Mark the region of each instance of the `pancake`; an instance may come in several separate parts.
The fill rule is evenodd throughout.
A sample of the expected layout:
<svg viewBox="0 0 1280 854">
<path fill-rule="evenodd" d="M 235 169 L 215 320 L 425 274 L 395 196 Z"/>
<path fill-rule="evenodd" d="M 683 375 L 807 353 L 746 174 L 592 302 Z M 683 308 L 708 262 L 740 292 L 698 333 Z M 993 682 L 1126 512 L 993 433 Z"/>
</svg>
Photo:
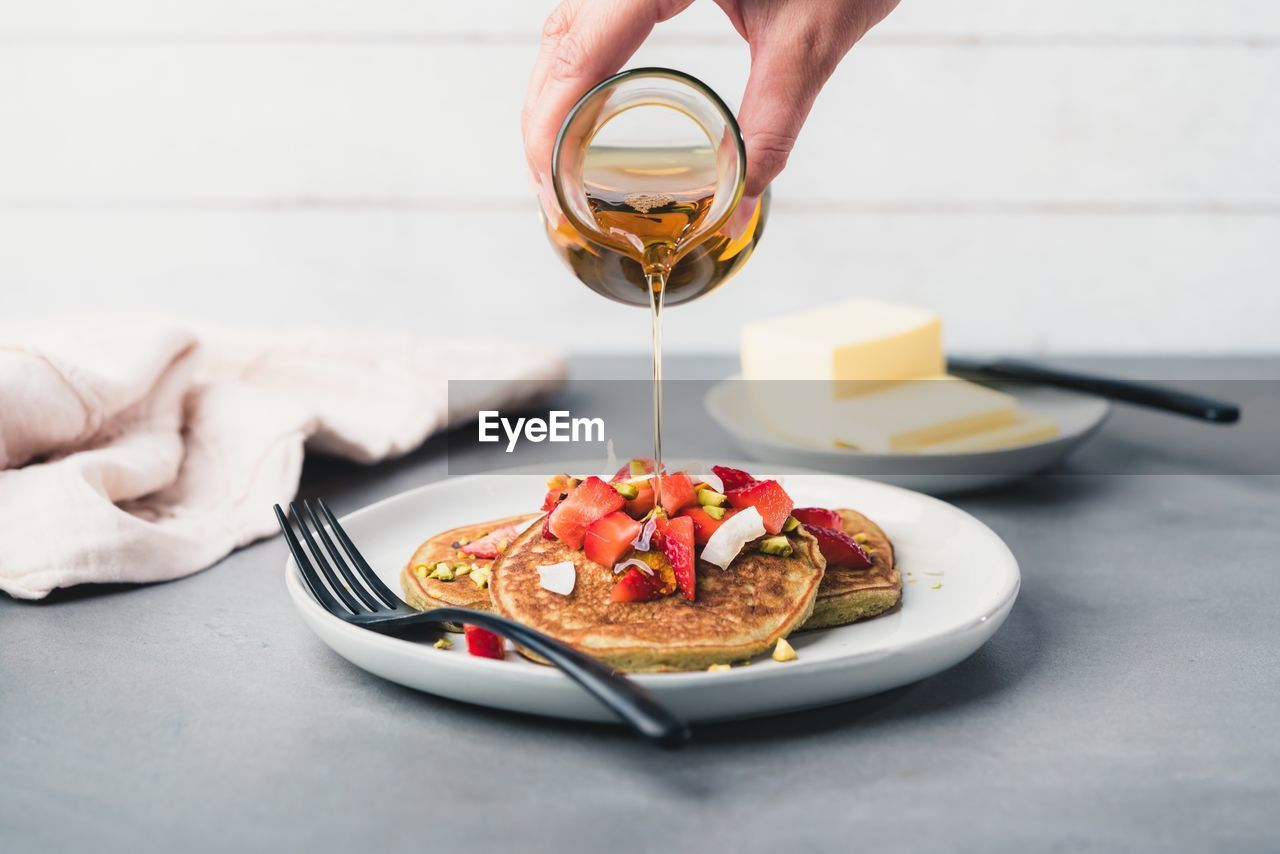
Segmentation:
<svg viewBox="0 0 1280 854">
<path fill-rule="evenodd" d="M 541 526 L 536 524 L 520 535 L 493 564 L 489 589 L 494 611 L 544 632 L 622 671 L 639 672 L 705 669 L 711 665 L 741 661 L 766 652 L 810 617 L 826 564 L 813 537 L 806 533 L 791 536 L 794 552 L 791 557 L 764 555 L 747 546 L 727 571 L 698 560 L 695 602 L 675 594 L 650 602 L 610 602 L 610 594 L 617 578 L 610 569 L 588 560 L 582 552 L 543 537 Z M 577 570 L 574 590 L 566 597 L 541 588 L 536 566 L 571 561 Z"/>
<path fill-rule="evenodd" d="M 469 608 L 479 610 L 490 610 L 490 599 L 487 587 L 479 587 L 465 575 L 450 581 L 433 578 L 419 578 L 414 569 L 419 566 L 426 566 L 428 572 L 439 562 L 472 565 L 489 568 L 494 561 L 466 554 L 460 550 L 460 546 L 477 540 L 494 530 L 506 525 L 518 525 L 531 519 L 538 518 L 539 514 L 527 514 L 451 529 L 429 538 L 420 545 L 402 571 L 400 581 L 406 602 L 415 609 L 422 610 L 448 606 Z"/>
<path fill-rule="evenodd" d="M 878 615 L 891 608 L 899 602 L 902 592 L 902 581 L 891 542 L 879 526 L 861 513 L 847 509 L 839 509 L 843 531 L 851 536 L 865 535 L 863 547 L 869 549 L 873 566 L 865 569 L 854 569 L 843 567 L 828 567 L 822 581 L 812 615 L 802 628 L 809 629 L 839 626 Z"/>
</svg>

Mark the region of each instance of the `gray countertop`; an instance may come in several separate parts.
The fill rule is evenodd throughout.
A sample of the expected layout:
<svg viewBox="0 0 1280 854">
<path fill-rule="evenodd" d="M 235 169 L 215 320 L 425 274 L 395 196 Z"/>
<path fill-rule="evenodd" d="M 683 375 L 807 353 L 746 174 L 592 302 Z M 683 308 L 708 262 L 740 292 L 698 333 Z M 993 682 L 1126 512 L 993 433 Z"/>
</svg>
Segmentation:
<svg viewBox="0 0 1280 854">
<path fill-rule="evenodd" d="M 701 727 L 683 753 L 658 752 L 612 727 L 540 720 L 457 704 L 384 682 L 341 660 L 308 631 L 292 609 L 280 579 L 286 549 L 278 537 L 241 550 L 205 573 L 164 585 L 64 591 L 39 604 L 0 600 L 0 850 L 19 851 L 253 850 L 586 851 L 975 850 L 1279 850 L 1280 790 L 1280 476 L 1233 473 L 1095 474 L 1098 461 L 1144 453 L 1143 446 L 1220 441 L 1229 433 L 1153 414 L 1128 412 L 1112 421 L 1076 462 L 1002 491 L 952 498 L 1007 540 L 1025 574 L 1018 606 L 993 640 L 966 662 L 934 678 L 863 701 L 765 720 Z M 368 468 L 320 458 L 307 463 L 303 491 L 326 495 L 340 513 L 445 475 L 442 438 L 405 458 Z M 1280 359 L 1195 362 L 1115 359 L 1090 364 L 1150 377 L 1280 377 Z M 583 373 L 643 375 L 644 359 L 578 361 Z M 673 361 L 672 376 L 724 374 L 731 363 L 712 358 Z"/>
</svg>

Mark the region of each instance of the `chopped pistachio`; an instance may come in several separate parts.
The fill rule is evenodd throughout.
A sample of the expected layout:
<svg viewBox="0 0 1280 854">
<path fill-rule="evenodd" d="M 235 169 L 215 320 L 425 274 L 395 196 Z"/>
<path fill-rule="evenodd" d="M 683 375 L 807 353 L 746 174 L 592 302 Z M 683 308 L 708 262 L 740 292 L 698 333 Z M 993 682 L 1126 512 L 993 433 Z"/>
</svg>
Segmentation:
<svg viewBox="0 0 1280 854">
<path fill-rule="evenodd" d="M 869 537 L 866 533 L 858 532 L 853 535 L 853 539 L 860 545 L 867 543 L 869 541 Z"/>
<path fill-rule="evenodd" d="M 790 542 L 784 535 L 775 535 L 777 536 L 768 537 L 760 541 L 757 546 L 760 551 L 766 554 L 787 557 L 791 556 L 793 550 Z"/>
<path fill-rule="evenodd" d="M 726 510 L 724 507 L 712 506 L 706 506 L 703 509 L 711 518 L 718 521 L 723 519 L 726 514 Z"/>
<path fill-rule="evenodd" d="M 415 575 L 419 578 L 423 578 L 427 577 L 427 573 L 428 571 L 426 565 L 418 565 L 414 567 L 414 571 Z"/>
<path fill-rule="evenodd" d="M 438 579 L 444 581 L 450 581 L 454 580 L 455 576 L 453 569 L 447 563 L 441 562 L 436 565 L 434 569 L 430 572 L 429 577 Z"/>
<path fill-rule="evenodd" d="M 782 533 L 790 533 L 800 527 L 801 523 L 795 516 L 789 516 L 782 527 Z"/>
<path fill-rule="evenodd" d="M 613 484 L 614 489 L 624 498 L 628 500 L 634 499 L 638 496 L 639 488 L 634 484 L 620 482 Z"/>
<path fill-rule="evenodd" d="M 446 637 L 441 637 L 433 644 L 434 648 L 444 650 L 450 649 L 453 645 L 453 641 Z"/>
<path fill-rule="evenodd" d="M 455 577 L 461 577 L 471 573 L 476 566 L 475 564 L 468 565 L 460 564 L 455 569 Z"/>
<path fill-rule="evenodd" d="M 942 585 L 941 583 L 935 583 L 931 585 L 931 589 L 941 589 Z"/>
<path fill-rule="evenodd" d="M 474 569 L 469 576 L 472 582 L 479 588 L 487 588 L 489 581 L 489 575 L 488 571 L 474 571 Z"/>
<path fill-rule="evenodd" d="M 727 501 L 727 496 L 709 488 L 698 489 L 696 493 L 699 504 L 703 506 L 711 506 L 722 507 Z"/>
<path fill-rule="evenodd" d="M 629 471 L 632 476 L 639 476 L 647 473 L 647 465 L 645 461 L 638 459 L 632 459 L 629 464 Z"/>
<path fill-rule="evenodd" d="M 795 660 L 799 657 L 796 652 L 786 639 L 780 638 L 777 643 L 771 657 L 776 661 L 781 662 L 786 662 Z"/>
<path fill-rule="evenodd" d="M 713 672 L 728 671 L 732 669 L 731 664 L 714 664 L 708 667 L 708 672 Z"/>
</svg>

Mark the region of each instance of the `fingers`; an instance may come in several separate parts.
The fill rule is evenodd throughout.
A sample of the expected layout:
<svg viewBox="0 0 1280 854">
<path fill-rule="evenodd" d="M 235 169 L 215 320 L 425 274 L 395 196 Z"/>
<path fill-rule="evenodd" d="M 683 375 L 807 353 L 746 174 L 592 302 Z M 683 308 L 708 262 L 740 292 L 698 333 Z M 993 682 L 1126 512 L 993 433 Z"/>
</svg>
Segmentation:
<svg viewBox="0 0 1280 854">
<path fill-rule="evenodd" d="M 820 32 L 788 33 L 775 31 L 761 42 L 753 45 L 751 69 L 739 116 L 747 152 L 748 172 L 745 195 L 757 198 L 784 167 L 817 95 L 847 49 L 830 43 L 830 34 Z"/>
<path fill-rule="evenodd" d="M 784 166 L 817 95 L 850 47 L 895 7 L 899 0 L 789 0 L 783 4 L 762 0 L 717 0 L 738 30 L 752 47 L 752 67 L 739 117 L 748 153 L 747 196 L 759 196 Z"/>
<path fill-rule="evenodd" d="M 657 23 L 671 17 L 688 6 L 693 0 L 566 0 L 549 17 L 544 27 L 542 47 L 531 78 L 522 117 L 526 156 L 535 179 L 543 182 L 550 173 L 552 148 L 560 125 L 576 101 L 591 87 L 616 71 L 632 56 Z"/>
</svg>

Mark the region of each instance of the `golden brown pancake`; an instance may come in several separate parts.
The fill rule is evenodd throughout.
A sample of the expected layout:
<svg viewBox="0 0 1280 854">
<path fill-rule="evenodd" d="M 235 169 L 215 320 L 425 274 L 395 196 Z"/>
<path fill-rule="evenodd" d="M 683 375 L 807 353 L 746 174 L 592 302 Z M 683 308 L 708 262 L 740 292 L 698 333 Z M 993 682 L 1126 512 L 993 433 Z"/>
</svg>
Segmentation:
<svg viewBox="0 0 1280 854">
<path fill-rule="evenodd" d="M 865 537 L 864 548 L 868 550 L 873 565 L 865 570 L 842 567 L 828 567 L 822 581 L 812 615 L 802 628 L 811 629 L 843 625 L 880 614 L 897 604 L 902 595 L 902 582 L 891 543 L 881 528 L 867 517 L 853 510 L 839 509 L 844 532 L 861 540 Z"/>
<path fill-rule="evenodd" d="M 420 545 L 402 571 L 400 581 L 407 604 L 419 610 L 450 606 L 490 611 L 490 599 L 487 587 L 478 587 L 466 574 L 451 581 L 419 576 L 415 568 L 424 567 L 428 573 L 439 562 L 490 567 L 494 560 L 478 558 L 460 551 L 460 546 L 479 539 L 494 530 L 507 525 L 516 525 L 538 517 L 539 514 L 525 514 L 452 529 L 433 536 Z"/>
<path fill-rule="evenodd" d="M 704 669 L 711 665 L 741 661 L 766 652 L 810 617 L 826 564 L 813 537 L 803 532 L 791 536 L 794 554 L 789 557 L 765 555 L 747 546 L 727 571 L 699 560 L 695 601 L 689 602 L 677 593 L 652 602 L 610 602 L 610 594 L 618 578 L 610 569 L 588 560 L 582 552 L 545 537 L 537 523 L 519 536 L 493 564 L 489 589 L 494 611 L 544 632 L 622 671 L 632 672 Z M 575 587 L 567 597 L 542 588 L 536 566 L 571 561 L 576 567 Z"/>
</svg>

